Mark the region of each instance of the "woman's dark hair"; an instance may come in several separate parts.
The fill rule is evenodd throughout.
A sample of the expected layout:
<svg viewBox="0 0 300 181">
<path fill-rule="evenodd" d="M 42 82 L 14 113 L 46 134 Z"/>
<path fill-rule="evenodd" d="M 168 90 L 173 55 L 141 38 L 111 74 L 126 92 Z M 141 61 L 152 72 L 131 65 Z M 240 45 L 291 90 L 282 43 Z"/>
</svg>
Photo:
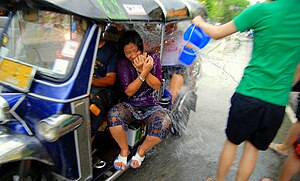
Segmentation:
<svg viewBox="0 0 300 181">
<path fill-rule="evenodd" d="M 132 43 L 137 45 L 138 51 L 139 49 L 142 53 L 144 51 L 143 42 L 142 38 L 141 37 L 136 31 L 132 30 L 127 30 L 129 31 L 125 31 L 120 37 L 118 43 L 118 47 L 119 55 L 124 58 L 126 58 L 125 54 L 124 53 L 124 47 L 129 44 Z"/>
</svg>

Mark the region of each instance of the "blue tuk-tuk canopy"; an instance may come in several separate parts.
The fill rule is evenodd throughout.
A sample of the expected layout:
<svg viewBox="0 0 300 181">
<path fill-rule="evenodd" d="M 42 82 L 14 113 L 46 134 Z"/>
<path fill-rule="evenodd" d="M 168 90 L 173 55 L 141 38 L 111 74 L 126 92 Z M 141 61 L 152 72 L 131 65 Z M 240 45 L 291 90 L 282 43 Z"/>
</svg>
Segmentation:
<svg viewBox="0 0 300 181">
<path fill-rule="evenodd" d="M 197 0 L 0 0 L 0 6 L 8 9 L 9 10 L 14 10 L 27 8 L 31 9 L 34 8 L 65 13 L 74 14 L 93 19 L 101 21 L 143 21 L 164 22 L 175 21 L 193 18 L 198 15 L 206 16 L 206 12 L 203 5 Z"/>
</svg>

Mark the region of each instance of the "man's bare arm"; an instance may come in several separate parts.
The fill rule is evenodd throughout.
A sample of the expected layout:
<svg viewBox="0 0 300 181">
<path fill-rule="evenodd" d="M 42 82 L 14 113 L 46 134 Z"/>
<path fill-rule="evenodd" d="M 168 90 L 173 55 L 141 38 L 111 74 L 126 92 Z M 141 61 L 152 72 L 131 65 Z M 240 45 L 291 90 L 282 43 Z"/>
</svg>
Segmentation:
<svg viewBox="0 0 300 181">
<path fill-rule="evenodd" d="M 231 21 L 225 24 L 218 26 L 213 25 L 206 22 L 205 22 L 201 16 L 198 16 L 193 19 L 193 24 L 194 24 L 199 27 L 208 35 L 212 38 L 215 39 L 219 39 L 225 37 L 234 33 L 237 32 L 237 29 L 233 21 Z"/>
<path fill-rule="evenodd" d="M 116 73 L 114 72 L 110 72 L 106 74 L 106 77 L 100 78 L 93 78 L 92 81 L 92 85 L 98 87 L 104 87 L 113 86 L 115 82 L 116 78 Z"/>
</svg>

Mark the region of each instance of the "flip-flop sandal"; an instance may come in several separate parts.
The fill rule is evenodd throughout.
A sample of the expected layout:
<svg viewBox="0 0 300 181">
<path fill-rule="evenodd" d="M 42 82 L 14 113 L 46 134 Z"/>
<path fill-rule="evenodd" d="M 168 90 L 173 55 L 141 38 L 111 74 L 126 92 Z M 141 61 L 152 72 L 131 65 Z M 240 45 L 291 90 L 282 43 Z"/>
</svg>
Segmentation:
<svg viewBox="0 0 300 181">
<path fill-rule="evenodd" d="M 288 154 L 283 152 L 279 150 L 277 150 L 279 149 L 275 146 L 279 144 L 274 143 L 271 143 L 269 146 L 270 149 L 276 153 L 283 156 L 288 156 Z"/>
<path fill-rule="evenodd" d="M 205 181 L 216 181 L 214 179 L 210 178 L 209 178 Z"/>
<path fill-rule="evenodd" d="M 123 170 L 122 167 L 119 167 L 115 165 L 115 163 L 119 163 L 120 162 L 124 164 L 126 168 L 127 162 L 127 157 L 124 157 L 119 154 L 115 160 L 114 161 L 114 168 L 117 170 Z"/>
<path fill-rule="evenodd" d="M 140 167 L 142 163 L 145 158 L 145 156 L 141 157 L 139 155 L 137 151 L 136 153 L 132 158 L 130 161 L 130 167 L 134 169 L 136 169 Z M 138 162 L 139 166 L 135 168 L 133 167 L 132 162 L 134 160 Z"/>
<path fill-rule="evenodd" d="M 262 178 L 258 181 L 272 181 L 272 179 L 268 178 Z"/>
</svg>

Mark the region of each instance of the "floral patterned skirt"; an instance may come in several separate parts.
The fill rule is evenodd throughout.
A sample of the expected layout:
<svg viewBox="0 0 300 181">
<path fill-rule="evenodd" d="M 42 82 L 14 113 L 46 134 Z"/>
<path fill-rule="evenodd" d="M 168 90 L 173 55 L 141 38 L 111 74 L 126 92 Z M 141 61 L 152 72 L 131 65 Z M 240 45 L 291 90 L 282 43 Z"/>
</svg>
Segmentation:
<svg viewBox="0 0 300 181">
<path fill-rule="evenodd" d="M 163 140 L 167 135 L 170 131 L 171 121 L 169 116 L 168 115 L 161 106 L 138 107 L 136 107 L 128 103 L 124 102 L 118 104 L 111 108 L 108 114 L 108 119 L 109 125 L 110 127 L 122 125 L 123 129 L 127 131 L 128 129 L 128 125 L 132 122 L 136 120 L 139 120 L 144 121 L 148 128 L 147 133 L 147 135 L 154 136 L 155 136 Z"/>
</svg>

